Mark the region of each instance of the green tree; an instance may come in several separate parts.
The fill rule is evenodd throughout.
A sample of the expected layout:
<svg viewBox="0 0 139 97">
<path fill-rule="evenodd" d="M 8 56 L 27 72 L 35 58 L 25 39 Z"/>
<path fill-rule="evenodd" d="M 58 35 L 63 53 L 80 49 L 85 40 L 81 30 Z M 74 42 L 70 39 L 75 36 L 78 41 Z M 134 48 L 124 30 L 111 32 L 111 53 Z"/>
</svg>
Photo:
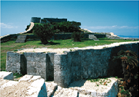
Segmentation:
<svg viewBox="0 0 139 97">
<path fill-rule="evenodd" d="M 52 25 L 49 23 L 42 24 L 40 23 L 35 23 L 33 30 L 34 35 L 38 36 L 40 39 L 42 43 L 43 44 L 47 44 L 48 43 L 48 39 L 49 41 L 54 34 L 55 32 L 53 25 Z"/>
</svg>

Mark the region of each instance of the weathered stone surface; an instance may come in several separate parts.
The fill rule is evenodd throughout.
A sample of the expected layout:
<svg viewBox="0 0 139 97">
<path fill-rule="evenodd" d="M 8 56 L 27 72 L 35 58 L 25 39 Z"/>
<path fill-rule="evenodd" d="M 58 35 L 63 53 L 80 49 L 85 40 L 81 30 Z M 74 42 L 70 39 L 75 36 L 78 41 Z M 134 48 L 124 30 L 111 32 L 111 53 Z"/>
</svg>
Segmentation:
<svg viewBox="0 0 139 97">
<path fill-rule="evenodd" d="M 39 76 L 26 75 L 22 77 L 19 81 L 19 82 L 16 81 L 12 81 L 0 79 L 0 92 L 1 90 L 0 95 L 3 97 L 47 97 L 46 87 L 44 79 L 43 79 Z"/>
<path fill-rule="evenodd" d="M 45 53 L 35 53 L 31 52 L 33 53 L 24 53 L 25 59 L 26 57 L 27 65 L 27 74 L 32 75 L 39 75 L 46 80 L 47 80 L 47 76 L 46 72 L 47 68 L 47 54 Z"/>
<path fill-rule="evenodd" d="M 58 86 L 56 83 L 52 82 L 45 82 L 47 91 L 47 97 L 52 97 L 52 96 L 57 88 Z"/>
<path fill-rule="evenodd" d="M 33 53 L 27 52 L 23 54 L 26 61 L 25 63 L 27 64 L 27 69 L 28 74 L 37 75 L 38 75 L 42 76 L 45 80 L 54 79 L 54 82 L 58 84 L 59 86 L 64 87 L 68 87 L 68 86 L 72 81 L 76 80 L 92 78 L 95 78 L 107 76 L 117 76 L 120 71 L 122 71 L 122 69 L 120 64 L 117 60 L 116 62 L 112 60 L 114 55 L 115 57 L 119 51 L 122 50 L 129 50 L 133 51 L 139 55 L 138 49 L 139 45 L 139 42 L 132 43 L 134 42 L 127 43 L 123 42 L 125 43 L 116 43 L 108 45 L 102 46 L 96 46 L 92 48 L 93 47 L 86 47 L 82 49 L 77 49 L 74 51 L 70 51 L 64 54 L 57 54 L 41 53 L 31 52 Z M 21 67 L 26 65 L 22 65 L 20 59 L 22 59 L 20 54 L 13 53 L 9 53 L 7 56 L 7 66 L 6 68 L 14 72 L 21 72 Z M 12 59 L 12 58 L 16 58 L 17 59 Z"/>
<path fill-rule="evenodd" d="M 79 93 L 79 97 L 84 97 L 82 96 L 87 97 L 116 97 L 116 96 L 118 93 L 118 82 L 116 78 L 110 78 L 106 79 L 100 79 L 100 81 L 96 82 L 92 82 L 84 80 L 82 80 L 76 81 L 70 84 L 69 88 L 75 90 L 77 90 Z"/>
<path fill-rule="evenodd" d="M 54 82 L 58 84 L 60 86 L 64 87 L 68 87 L 69 84 L 71 80 L 71 74 L 70 76 L 71 72 L 70 74 L 71 70 L 70 72 L 70 66 L 68 65 L 67 58 L 66 54 L 61 54 L 63 55 L 57 54 L 55 54 L 54 57 Z"/>
<path fill-rule="evenodd" d="M 22 54 L 11 52 L 7 52 L 6 65 L 6 70 L 14 73 L 25 74 L 26 74 L 26 63 L 25 62 Z"/>
<path fill-rule="evenodd" d="M 116 97 L 116 96 L 118 92 L 118 82 L 116 78 L 100 79 L 100 80 L 96 82 L 92 82 L 87 80 L 83 80 L 75 81 L 69 85 L 69 88 L 63 88 L 57 85 L 56 83 L 52 82 L 45 82 L 44 79 L 41 78 L 41 76 L 25 75 L 18 81 L 12 81 L 8 80 L 0 79 L 0 95 L 3 97 L 7 96 L 10 97 L 46 97 Z M 5 74 L 2 72 L 0 72 L 0 75 L 4 76 Z M 10 73 L 9 74 L 10 76 Z"/>
<path fill-rule="evenodd" d="M 47 71 L 46 69 L 47 76 L 47 80 L 54 80 L 54 54 L 56 53 L 47 53 Z"/>
<path fill-rule="evenodd" d="M 13 74 L 12 72 L 0 71 L 0 79 L 2 79 L 13 80 L 14 79 Z"/>
<path fill-rule="evenodd" d="M 60 87 L 59 85 L 58 88 L 54 94 L 53 97 L 77 97 L 78 93 L 76 90 L 69 89 Z"/>
<path fill-rule="evenodd" d="M 22 43 L 26 42 L 27 38 L 27 35 L 19 35 L 17 38 L 16 43 Z"/>
</svg>

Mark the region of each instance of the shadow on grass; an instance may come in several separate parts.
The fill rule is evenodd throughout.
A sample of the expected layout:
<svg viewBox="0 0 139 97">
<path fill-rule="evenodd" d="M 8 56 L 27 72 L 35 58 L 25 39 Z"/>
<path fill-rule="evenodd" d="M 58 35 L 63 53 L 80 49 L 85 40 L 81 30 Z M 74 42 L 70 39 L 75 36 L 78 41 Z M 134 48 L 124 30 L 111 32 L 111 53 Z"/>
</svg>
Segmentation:
<svg viewBox="0 0 139 97">
<path fill-rule="evenodd" d="M 60 45 L 60 43 L 52 42 L 48 42 L 48 44 L 39 43 L 39 44 L 48 45 Z"/>
</svg>

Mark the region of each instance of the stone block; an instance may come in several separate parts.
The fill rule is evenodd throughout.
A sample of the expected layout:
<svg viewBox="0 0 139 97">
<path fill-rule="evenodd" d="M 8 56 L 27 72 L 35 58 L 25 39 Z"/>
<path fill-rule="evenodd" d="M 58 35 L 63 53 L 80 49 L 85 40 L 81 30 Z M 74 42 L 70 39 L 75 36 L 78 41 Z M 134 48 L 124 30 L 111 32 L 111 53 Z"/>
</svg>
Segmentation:
<svg viewBox="0 0 139 97">
<path fill-rule="evenodd" d="M 52 82 L 45 82 L 47 91 L 47 97 L 52 97 L 52 96 L 56 90 L 58 86 L 56 83 Z"/>
<path fill-rule="evenodd" d="M 84 81 L 80 81 L 82 80 L 76 81 L 74 82 L 69 85 L 69 88 L 73 90 L 77 90 L 79 93 L 79 97 L 116 97 L 118 93 L 118 80 L 115 78 L 109 78 L 107 79 L 108 80 L 104 79 L 105 83 L 107 80 L 107 84 L 106 82 L 107 85 L 104 85 L 104 83 L 96 82 L 85 81 L 87 80 Z M 97 86 L 98 85 L 100 86 Z"/>
<path fill-rule="evenodd" d="M 10 71 L 10 72 L 22 74 L 26 74 L 26 64 L 24 64 L 25 62 L 23 55 L 18 53 L 12 52 L 7 52 L 6 65 L 6 71 Z"/>
<path fill-rule="evenodd" d="M 43 79 L 39 76 L 26 75 L 22 77 L 19 81 L 20 82 L 14 81 L 4 80 L 0 79 L 0 87 L 1 85 L 0 90 L 1 92 L 0 93 L 1 97 L 47 97 L 46 87 L 44 79 Z"/>
<path fill-rule="evenodd" d="M 71 80 L 70 68 L 68 67 L 70 67 L 67 60 L 67 56 L 68 55 L 64 54 L 59 55 L 61 54 L 55 54 L 54 57 L 54 82 L 58 84 L 59 86 L 64 87 L 68 87 L 69 84 Z"/>
<path fill-rule="evenodd" d="M 0 71 L 0 79 L 2 79 L 13 80 L 14 79 L 13 74 L 12 72 Z"/>
<path fill-rule="evenodd" d="M 45 53 L 35 53 L 31 52 L 33 53 L 24 53 L 24 55 L 27 61 L 27 74 L 32 75 L 39 75 L 46 80 L 47 80 L 47 72 L 46 74 L 47 70 L 46 72 L 47 68 L 47 54 Z"/>
</svg>

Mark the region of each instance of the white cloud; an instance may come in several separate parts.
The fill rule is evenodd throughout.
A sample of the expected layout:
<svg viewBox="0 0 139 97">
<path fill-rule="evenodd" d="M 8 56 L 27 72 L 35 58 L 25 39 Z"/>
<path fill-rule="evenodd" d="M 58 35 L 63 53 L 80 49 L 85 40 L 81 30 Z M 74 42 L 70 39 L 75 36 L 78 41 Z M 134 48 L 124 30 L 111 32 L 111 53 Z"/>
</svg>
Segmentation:
<svg viewBox="0 0 139 97">
<path fill-rule="evenodd" d="M 139 27 L 139 26 L 120 26 L 115 25 L 111 26 L 85 26 L 82 28 L 95 29 L 138 29 Z"/>
<path fill-rule="evenodd" d="M 8 28 L 9 29 L 14 28 L 18 28 L 18 26 L 15 26 L 3 23 L 0 23 L 0 27 L 3 28 Z"/>
</svg>

